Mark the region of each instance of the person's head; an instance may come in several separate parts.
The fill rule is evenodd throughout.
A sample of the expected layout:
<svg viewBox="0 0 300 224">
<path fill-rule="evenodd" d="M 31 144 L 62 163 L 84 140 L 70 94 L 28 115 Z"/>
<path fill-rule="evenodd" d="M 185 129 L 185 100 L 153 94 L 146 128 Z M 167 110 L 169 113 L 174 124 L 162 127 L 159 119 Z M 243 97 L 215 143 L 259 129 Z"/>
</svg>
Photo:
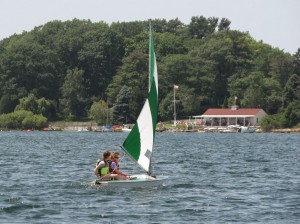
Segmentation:
<svg viewBox="0 0 300 224">
<path fill-rule="evenodd" d="M 111 152 L 109 150 L 105 150 L 107 151 L 103 152 L 103 160 L 105 160 L 105 161 L 109 159 L 111 155 Z"/>
<path fill-rule="evenodd" d="M 113 152 L 112 155 L 113 158 L 118 160 L 120 157 L 120 156 L 119 152 Z"/>
</svg>

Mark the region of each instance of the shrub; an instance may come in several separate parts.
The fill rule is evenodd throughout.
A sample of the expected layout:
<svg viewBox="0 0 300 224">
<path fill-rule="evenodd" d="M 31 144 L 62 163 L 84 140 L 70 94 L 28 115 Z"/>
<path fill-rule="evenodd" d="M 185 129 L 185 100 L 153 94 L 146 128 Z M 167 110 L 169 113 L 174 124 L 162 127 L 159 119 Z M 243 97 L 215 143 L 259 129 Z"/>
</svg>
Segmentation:
<svg viewBox="0 0 300 224">
<path fill-rule="evenodd" d="M 284 122 L 284 126 L 287 127 L 291 127 L 295 126 L 300 123 L 300 103 L 299 101 L 295 101 L 295 102 L 290 103 L 284 111 L 283 114 Z"/>
<path fill-rule="evenodd" d="M 29 111 L 21 110 L 12 113 L 0 115 L 0 126 L 1 128 L 10 129 L 18 129 L 22 128 L 29 129 L 39 129 L 47 126 L 47 118 L 41 115 L 36 115 Z"/>
<path fill-rule="evenodd" d="M 271 131 L 269 130 L 281 128 L 283 127 L 283 119 L 282 114 L 276 114 L 274 115 L 270 115 L 265 117 L 262 121 L 260 125 L 262 129 L 266 131 Z"/>
</svg>

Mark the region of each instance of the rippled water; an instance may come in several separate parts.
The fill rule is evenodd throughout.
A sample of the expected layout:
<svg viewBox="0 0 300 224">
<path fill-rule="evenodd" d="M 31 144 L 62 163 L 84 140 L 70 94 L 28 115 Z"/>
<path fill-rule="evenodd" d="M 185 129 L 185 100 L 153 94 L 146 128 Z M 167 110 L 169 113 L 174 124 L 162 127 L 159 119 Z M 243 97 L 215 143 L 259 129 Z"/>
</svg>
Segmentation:
<svg viewBox="0 0 300 224">
<path fill-rule="evenodd" d="M 104 149 L 116 150 L 126 137 L 126 133 L 62 132 L 0 132 L 0 223 L 300 223 L 300 134 L 239 134 L 158 133 L 153 156 L 153 173 L 170 176 L 167 186 L 156 188 L 107 189 L 94 187 L 88 183 L 95 179 L 92 170 L 96 161 Z M 134 166 L 128 158 L 124 157 L 120 166 L 128 173 L 141 173 L 139 169 Z"/>
</svg>

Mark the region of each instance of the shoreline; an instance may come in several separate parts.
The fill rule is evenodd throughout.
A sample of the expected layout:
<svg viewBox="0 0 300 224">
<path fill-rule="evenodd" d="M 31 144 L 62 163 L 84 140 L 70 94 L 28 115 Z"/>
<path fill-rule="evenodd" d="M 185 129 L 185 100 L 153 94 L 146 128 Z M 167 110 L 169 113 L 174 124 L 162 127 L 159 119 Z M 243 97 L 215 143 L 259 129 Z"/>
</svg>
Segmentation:
<svg viewBox="0 0 300 224">
<path fill-rule="evenodd" d="M 50 130 L 49 128 L 40 130 L 34 130 L 30 129 L 22 130 L 19 129 L 13 130 L 0 129 L 0 132 L 14 131 L 29 132 L 37 131 L 50 132 L 56 131 L 69 132 L 82 132 L 80 129 L 85 128 L 84 132 L 126 132 L 119 129 L 117 130 L 111 129 L 113 130 L 107 130 L 99 131 L 94 129 L 90 129 L 90 127 L 88 126 L 68 126 L 63 128 L 59 127 L 52 127 Z M 160 129 L 157 129 L 156 132 L 177 133 L 239 133 L 237 132 L 222 132 L 217 130 L 213 131 L 205 131 L 204 128 L 192 129 L 183 129 L 177 128 L 171 127 L 173 128 L 165 128 L 164 130 Z M 268 131 L 264 131 L 260 129 L 256 129 L 253 133 L 287 133 L 285 134 L 292 133 L 300 133 L 300 128 L 286 128 L 282 129 L 273 129 Z"/>
<path fill-rule="evenodd" d="M 300 133 L 300 128 L 287 128 L 285 129 L 273 129 L 268 131 L 264 131 L 260 129 L 258 129 L 252 133 L 287 133 L 285 134 L 292 133 Z M 207 132 L 203 130 L 182 130 L 178 129 L 180 130 L 173 130 L 157 131 L 158 132 L 169 132 L 184 133 L 182 132 L 189 133 L 223 133 L 240 133 L 238 132 L 223 132 L 217 131 L 211 132 Z M 241 133 L 244 134 L 252 134 L 250 133 Z"/>
<path fill-rule="evenodd" d="M 288 128 L 284 129 L 274 129 L 269 132 L 273 133 L 300 133 L 300 128 Z M 267 131 L 264 132 L 267 133 Z"/>
<path fill-rule="evenodd" d="M 134 124 L 128 124 L 123 126 L 121 125 L 105 126 L 101 126 L 97 125 L 97 123 L 89 121 L 89 122 L 64 122 L 49 122 L 48 127 L 38 130 L 24 129 L 26 130 L 18 129 L 8 130 L 4 128 L 2 130 L 0 127 L 0 131 L 21 131 L 25 132 L 40 131 L 57 131 L 78 132 L 127 132 L 130 130 L 122 130 L 126 127 L 132 127 Z M 164 124 L 159 122 L 156 128 L 156 132 L 166 132 L 173 133 L 171 132 L 182 133 L 238 133 L 238 127 L 222 126 L 210 126 L 188 125 L 184 125 L 178 124 L 176 127 L 170 124 Z M 255 131 L 251 133 L 300 133 L 300 127 L 290 128 L 274 129 L 266 131 L 262 130 L 259 126 L 250 126 Z"/>
</svg>

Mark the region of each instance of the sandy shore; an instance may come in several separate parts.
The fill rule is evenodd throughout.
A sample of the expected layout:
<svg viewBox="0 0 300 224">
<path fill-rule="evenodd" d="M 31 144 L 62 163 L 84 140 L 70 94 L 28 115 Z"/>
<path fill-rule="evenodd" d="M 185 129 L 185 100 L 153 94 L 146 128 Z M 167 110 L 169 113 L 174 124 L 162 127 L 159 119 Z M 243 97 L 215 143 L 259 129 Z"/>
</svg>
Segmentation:
<svg viewBox="0 0 300 224">
<path fill-rule="evenodd" d="M 286 128 L 288 129 L 274 129 L 269 132 L 278 133 L 300 133 L 300 128 L 296 128 L 292 129 L 290 128 Z"/>
</svg>

